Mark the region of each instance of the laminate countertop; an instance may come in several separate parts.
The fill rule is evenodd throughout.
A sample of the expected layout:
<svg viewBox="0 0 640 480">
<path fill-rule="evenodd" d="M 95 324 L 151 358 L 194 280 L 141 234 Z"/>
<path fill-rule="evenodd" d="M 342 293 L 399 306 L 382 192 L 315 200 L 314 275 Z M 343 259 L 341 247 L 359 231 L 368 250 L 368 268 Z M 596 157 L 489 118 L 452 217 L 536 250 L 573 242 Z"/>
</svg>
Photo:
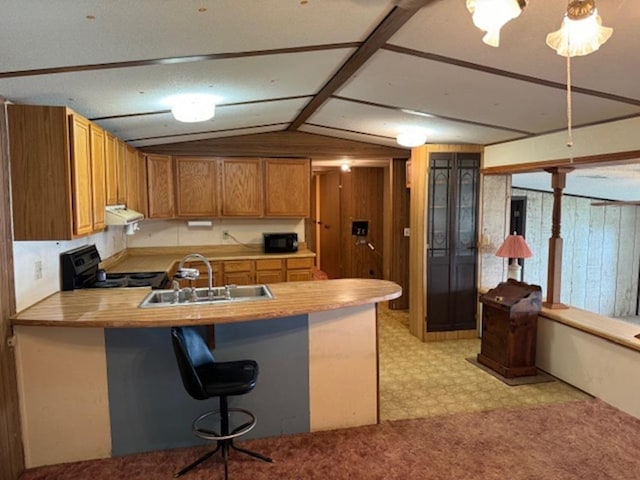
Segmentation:
<svg viewBox="0 0 640 480">
<path fill-rule="evenodd" d="M 187 325 L 210 325 L 284 317 L 374 303 L 395 299 L 402 294 L 401 286 L 389 281 L 372 279 L 338 279 L 331 280 L 277 283 L 268 285 L 275 298 L 266 300 L 230 302 L 207 305 L 190 305 L 144 308 L 137 307 L 151 290 L 147 287 L 103 289 L 86 289 L 58 292 L 13 316 L 11 321 L 15 325 L 118 328 L 137 327 L 161 327 Z"/>
</svg>

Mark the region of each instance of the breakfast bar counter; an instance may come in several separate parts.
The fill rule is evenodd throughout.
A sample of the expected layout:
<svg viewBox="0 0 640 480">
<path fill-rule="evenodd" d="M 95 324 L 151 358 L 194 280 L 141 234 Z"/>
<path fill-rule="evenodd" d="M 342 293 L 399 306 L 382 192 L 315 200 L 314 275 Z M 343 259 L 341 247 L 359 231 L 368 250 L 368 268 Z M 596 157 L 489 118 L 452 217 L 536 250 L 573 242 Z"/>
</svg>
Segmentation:
<svg viewBox="0 0 640 480">
<path fill-rule="evenodd" d="M 194 401 L 183 388 L 170 339 L 170 326 L 194 325 L 205 336 L 209 325 L 215 325 L 215 357 L 221 361 L 256 359 L 261 369 L 256 388 L 250 394 L 231 398 L 231 406 L 249 409 L 258 417 L 258 424 L 247 436 L 256 438 L 378 423 L 377 303 L 399 297 L 402 288 L 392 282 L 370 279 L 343 279 L 269 284 L 275 298 L 211 304 L 138 308 L 150 288 L 83 289 L 56 293 L 13 316 L 13 323 L 24 450 L 26 467 L 99 458 L 202 444 L 191 432 L 191 421 L 204 411 L 216 407 L 211 401 Z"/>
<path fill-rule="evenodd" d="M 397 298 L 401 293 L 401 288 L 393 282 L 373 279 L 339 279 L 335 280 L 281 283 L 268 285 L 275 298 L 271 299 L 206 305 L 185 305 L 165 307 L 137 308 L 143 299 L 151 291 L 148 287 L 120 289 L 84 289 L 58 292 L 15 315 L 12 319 L 14 325 L 119 328 L 176 326 L 181 325 L 206 325 L 258 320 L 297 315 L 381 302 Z"/>
</svg>

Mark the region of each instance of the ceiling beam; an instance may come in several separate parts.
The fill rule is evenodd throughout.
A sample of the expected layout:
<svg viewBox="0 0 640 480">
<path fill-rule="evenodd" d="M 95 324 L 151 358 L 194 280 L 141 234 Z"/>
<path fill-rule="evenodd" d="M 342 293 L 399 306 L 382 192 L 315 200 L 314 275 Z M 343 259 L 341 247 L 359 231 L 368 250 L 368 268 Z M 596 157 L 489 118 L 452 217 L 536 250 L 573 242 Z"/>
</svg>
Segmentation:
<svg viewBox="0 0 640 480">
<path fill-rule="evenodd" d="M 340 68 L 337 72 L 320 90 L 292 122 L 288 129 L 290 131 L 295 131 L 310 118 L 325 101 L 329 98 L 347 81 L 359 70 L 362 65 L 366 62 L 411 18 L 425 5 L 438 0 L 417 0 L 406 3 L 407 7 L 396 6 L 390 12 L 353 54 Z"/>
</svg>

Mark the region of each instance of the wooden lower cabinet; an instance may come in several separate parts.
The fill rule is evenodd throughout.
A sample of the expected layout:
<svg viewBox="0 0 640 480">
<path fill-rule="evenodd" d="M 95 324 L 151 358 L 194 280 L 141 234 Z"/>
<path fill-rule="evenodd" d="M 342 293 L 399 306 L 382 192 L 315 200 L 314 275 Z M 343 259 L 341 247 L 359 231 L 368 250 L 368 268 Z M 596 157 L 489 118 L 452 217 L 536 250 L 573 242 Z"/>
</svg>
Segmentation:
<svg viewBox="0 0 640 480">
<path fill-rule="evenodd" d="M 255 267 L 256 271 L 255 273 L 256 283 L 261 284 L 276 283 L 283 282 L 285 277 L 283 273 L 283 259 L 265 259 L 263 260 L 255 260 Z"/>
<path fill-rule="evenodd" d="M 270 258 L 251 260 L 236 260 L 211 262 L 213 274 L 213 286 L 266 284 L 297 281 L 307 281 L 313 279 L 312 270 L 314 260 L 311 256 L 303 258 Z M 198 269 L 201 274 L 192 286 L 187 280 L 180 280 L 181 287 L 189 286 L 206 287 L 208 283 L 207 270 L 206 265 L 200 261 L 185 262 L 185 267 Z M 171 279 L 178 267 L 177 261 L 169 273 Z"/>
<path fill-rule="evenodd" d="M 311 257 L 307 257 L 303 258 L 292 258 L 286 259 L 286 282 L 301 281 L 313 280 L 312 270 L 314 259 Z"/>
<path fill-rule="evenodd" d="M 240 260 L 236 261 L 228 261 L 222 262 L 223 281 L 223 285 L 250 285 L 254 283 L 254 266 L 255 262 L 252 260 Z"/>
</svg>

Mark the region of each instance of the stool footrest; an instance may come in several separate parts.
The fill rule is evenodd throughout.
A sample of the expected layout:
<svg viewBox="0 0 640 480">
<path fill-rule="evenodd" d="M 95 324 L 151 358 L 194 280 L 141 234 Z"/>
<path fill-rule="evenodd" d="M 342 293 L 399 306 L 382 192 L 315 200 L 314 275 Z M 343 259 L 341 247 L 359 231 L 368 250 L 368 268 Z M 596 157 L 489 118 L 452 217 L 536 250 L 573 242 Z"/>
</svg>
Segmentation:
<svg viewBox="0 0 640 480">
<path fill-rule="evenodd" d="M 255 415 L 246 409 L 238 408 L 228 408 L 228 413 L 240 413 L 247 416 L 248 420 L 228 433 L 223 432 L 220 434 L 213 430 L 202 427 L 202 424 L 204 420 L 216 415 L 221 416 L 221 410 L 214 410 L 206 412 L 196 418 L 192 425 L 192 430 L 195 435 L 206 440 L 216 440 L 216 441 L 233 439 L 249 432 L 256 426 L 256 419 Z"/>
</svg>

